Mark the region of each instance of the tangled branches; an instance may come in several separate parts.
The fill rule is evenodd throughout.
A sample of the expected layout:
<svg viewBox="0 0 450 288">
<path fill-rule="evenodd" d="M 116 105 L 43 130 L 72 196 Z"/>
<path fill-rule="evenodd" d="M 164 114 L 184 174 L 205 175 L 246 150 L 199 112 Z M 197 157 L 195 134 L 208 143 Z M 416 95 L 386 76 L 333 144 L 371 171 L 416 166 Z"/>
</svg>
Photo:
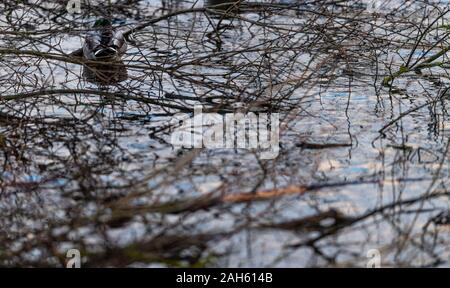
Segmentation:
<svg viewBox="0 0 450 288">
<path fill-rule="evenodd" d="M 67 1 L 3 1 L 0 5 L 0 177 L 0 266 L 65 266 L 67 249 L 79 249 L 85 266 L 135 266 L 144 265 L 187 266 L 364 266 L 367 249 L 378 247 L 382 253 L 384 266 L 427 266 L 448 265 L 448 231 L 445 231 L 448 208 L 448 127 L 447 98 L 448 7 L 428 1 L 401 1 L 385 10 L 372 11 L 365 1 L 110 1 L 107 5 L 84 0 L 80 14 L 69 14 L 66 9 Z M 190 116 L 198 104 L 207 112 L 280 113 L 280 154 L 275 160 L 262 160 L 255 151 L 242 149 L 174 149 L 170 141 L 177 112 Z M 107 17 L 124 32 L 130 47 L 122 60 L 108 63 L 83 59 L 81 49 L 83 39 L 98 17 Z"/>
</svg>

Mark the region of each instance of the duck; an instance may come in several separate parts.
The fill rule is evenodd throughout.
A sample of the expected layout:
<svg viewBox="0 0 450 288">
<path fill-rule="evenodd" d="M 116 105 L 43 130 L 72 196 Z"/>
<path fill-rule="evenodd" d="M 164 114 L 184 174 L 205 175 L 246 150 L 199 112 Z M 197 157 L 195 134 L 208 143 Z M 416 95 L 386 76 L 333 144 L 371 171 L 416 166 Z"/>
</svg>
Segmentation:
<svg viewBox="0 0 450 288">
<path fill-rule="evenodd" d="M 120 60 L 127 50 L 127 44 L 124 32 L 113 28 L 111 21 L 105 18 L 97 19 L 93 26 L 93 30 L 86 35 L 83 47 L 69 54 L 72 56 L 84 57 L 85 59 L 95 61 L 109 61 Z"/>
<path fill-rule="evenodd" d="M 119 30 L 113 28 L 111 21 L 105 18 L 101 18 L 96 21 L 93 26 L 94 31 L 88 33 L 83 46 L 83 55 L 85 59 L 92 60 L 111 60 L 120 59 L 125 53 L 127 49 L 127 44 L 123 32 Z"/>
</svg>

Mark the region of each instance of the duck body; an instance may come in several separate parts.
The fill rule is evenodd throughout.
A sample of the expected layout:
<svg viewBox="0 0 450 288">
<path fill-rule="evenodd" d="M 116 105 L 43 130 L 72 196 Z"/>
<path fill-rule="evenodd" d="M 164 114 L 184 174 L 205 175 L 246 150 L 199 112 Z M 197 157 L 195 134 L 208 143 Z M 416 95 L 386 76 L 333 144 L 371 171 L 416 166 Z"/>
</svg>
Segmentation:
<svg viewBox="0 0 450 288">
<path fill-rule="evenodd" d="M 83 54 L 84 58 L 91 60 L 104 61 L 119 60 L 123 54 L 127 51 L 127 44 L 123 32 L 119 30 L 114 29 L 110 21 L 106 19 L 101 19 L 96 21 L 93 27 L 96 31 L 89 32 L 85 39 L 85 42 L 82 49 Z"/>
</svg>

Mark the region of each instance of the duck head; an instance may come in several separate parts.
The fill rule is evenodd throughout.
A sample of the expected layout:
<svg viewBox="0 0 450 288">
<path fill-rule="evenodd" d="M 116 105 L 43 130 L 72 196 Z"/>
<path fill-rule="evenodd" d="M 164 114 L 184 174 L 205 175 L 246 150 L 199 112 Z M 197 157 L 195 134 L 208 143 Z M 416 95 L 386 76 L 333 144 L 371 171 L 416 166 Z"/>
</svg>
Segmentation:
<svg viewBox="0 0 450 288">
<path fill-rule="evenodd" d="M 102 28 L 108 28 L 112 27 L 112 25 L 111 21 L 105 18 L 101 18 L 101 19 L 96 20 L 93 26 L 93 28 L 101 29 Z"/>
</svg>

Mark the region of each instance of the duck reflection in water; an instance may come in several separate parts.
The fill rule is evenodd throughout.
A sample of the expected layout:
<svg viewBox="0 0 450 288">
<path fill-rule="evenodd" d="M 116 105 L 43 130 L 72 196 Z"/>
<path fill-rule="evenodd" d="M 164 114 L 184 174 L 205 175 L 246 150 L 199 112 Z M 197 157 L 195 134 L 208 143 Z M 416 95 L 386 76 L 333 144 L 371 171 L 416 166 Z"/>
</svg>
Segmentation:
<svg viewBox="0 0 450 288">
<path fill-rule="evenodd" d="M 117 62 L 105 63 L 94 63 L 84 64 L 83 69 L 83 78 L 88 82 L 100 85 L 111 85 L 116 84 L 125 80 L 128 78 L 128 74 L 127 69 L 122 60 Z"/>
</svg>

